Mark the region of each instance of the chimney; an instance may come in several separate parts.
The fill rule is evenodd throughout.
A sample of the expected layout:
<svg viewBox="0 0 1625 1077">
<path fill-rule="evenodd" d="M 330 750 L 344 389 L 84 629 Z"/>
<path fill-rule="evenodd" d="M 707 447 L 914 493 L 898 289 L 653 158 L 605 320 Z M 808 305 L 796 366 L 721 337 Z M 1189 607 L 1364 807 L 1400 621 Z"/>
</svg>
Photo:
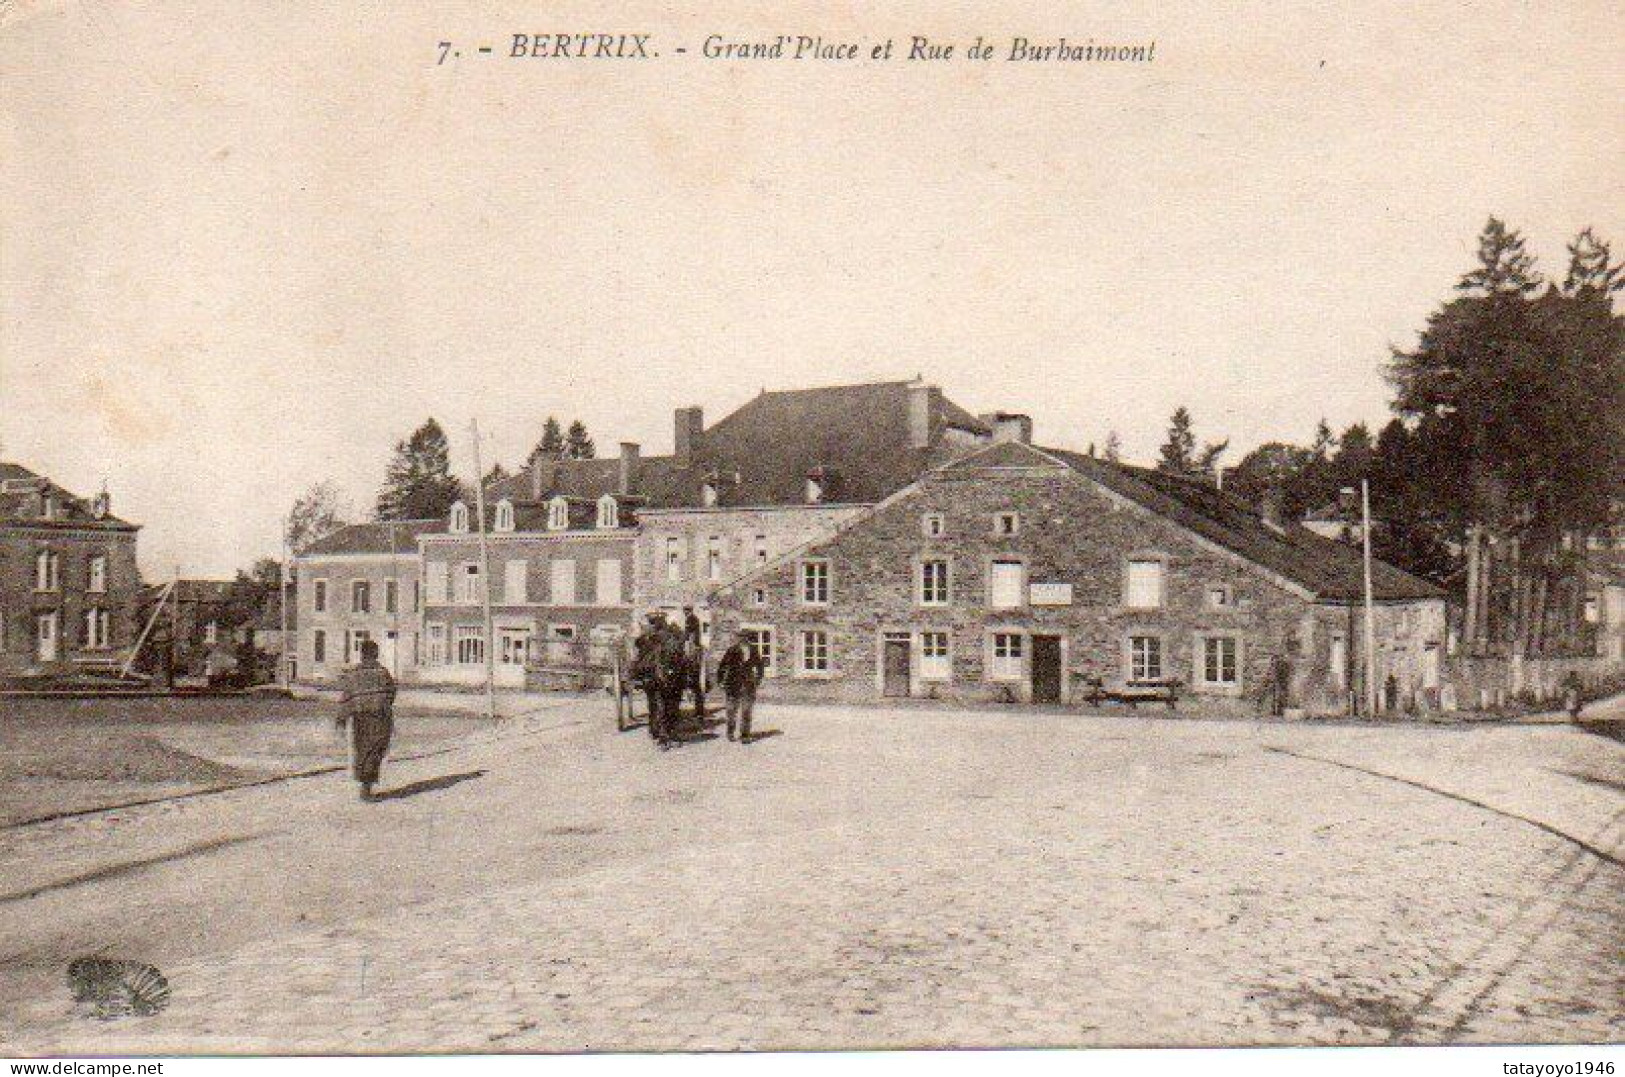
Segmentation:
<svg viewBox="0 0 1625 1077">
<path fill-rule="evenodd" d="M 927 448 L 932 444 L 933 420 L 941 409 L 941 388 L 920 383 L 908 385 L 908 419 L 909 445 L 913 448 Z"/>
<path fill-rule="evenodd" d="M 678 467 L 691 467 L 699 451 L 703 432 L 703 409 L 697 406 L 675 409 L 674 453 Z"/>
<path fill-rule="evenodd" d="M 1283 497 L 1280 488 L 1272 485 L 1263 493 L 1259 503 L 1259 514 L 1265 526 L 1277 532 L 1285 532 Z"/>
<path fill-rule="evenodd" d="M 982 413 L 978 418 L 992 430 L 992 441 L 997 442 L 1014 442 L 1025 444 L 1032 444 L 1032 419 L 1025 414 L 1005 412 Z"/>
<path fill-rule="evenodd" d="M 622 441 L 620 445 L 618 476 L 618 492 L 623 495 L 630 495 L 634 492 L 637 466 L 639 461 L 640 447 L 639 443 Z"/>
</svg>

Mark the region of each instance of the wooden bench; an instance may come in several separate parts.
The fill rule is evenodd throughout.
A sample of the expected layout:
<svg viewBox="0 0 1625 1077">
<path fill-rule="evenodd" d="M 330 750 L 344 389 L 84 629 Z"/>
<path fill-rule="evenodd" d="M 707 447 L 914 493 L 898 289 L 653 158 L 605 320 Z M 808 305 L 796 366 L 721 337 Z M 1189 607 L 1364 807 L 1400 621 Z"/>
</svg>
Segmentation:
<svg viewBox="0 0 1625 1077">
<path fill-rule="evenodd" d="M 1164 702 L 1170 711 L 1174 711 L 1183 683 L 1177 679 L 1154 681 L 1127 681 L 1121 687 L 1108 688 L 1102 678 L 1090 678 L 1086 681 L 1087 689 L 1085 697 L 1091 706 L 1098 706 L 1105 702 L 1123 703 L 1134 709 L 1142 702 Z"/>
</svg>

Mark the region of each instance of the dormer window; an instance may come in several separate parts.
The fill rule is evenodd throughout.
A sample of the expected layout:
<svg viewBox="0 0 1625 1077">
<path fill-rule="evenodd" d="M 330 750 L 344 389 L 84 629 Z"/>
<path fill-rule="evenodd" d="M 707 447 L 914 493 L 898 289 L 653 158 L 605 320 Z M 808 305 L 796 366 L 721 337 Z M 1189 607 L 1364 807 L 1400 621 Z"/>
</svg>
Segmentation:
<svg viewBox="0 0 1625 1077">
<path fill-rule="evenodd" d="M 469 529 L 469 514 L 467 506 L 458 500 L 451 505 L 449 521 L 449 530 L 453 533 L 467 533 Z"/>
<path fill-rule="evenodd" d="M 704 507 L 715 507 L 718 502 L 719 494 L 717 484 L 714 480 L 707 480 L 702 487 L 702 503 Z"/>
<path fill-rule="evenodd" d="M 809 475 L 806 480 L 805 499 L 807 503 L 814 504 L 822 502 L 825 494 L 824 484 L 821 478 L 817 476 Z"/>
<path fill-rule="evenodd" d="M 618 501 L 611 495 L 606 494 L 600 498 L 597 504 L 597 513 L 596 526 L 600 529 L 614 529 L 620 526 Z"/>
<path fill-rule="evenodd" d="M 547 526 L 549 531 L 563 531 L 569 529 L 569 510 L 567 500 L 562 496 L 557 496 L 549 501 Z"/>
<path fill-rule="evenodd" d="M 494 529 L 498 532 L 512 532 L 515 527 L 514 507 L 509 499 L 503 499 L 496 505 Z"/>
</svg>

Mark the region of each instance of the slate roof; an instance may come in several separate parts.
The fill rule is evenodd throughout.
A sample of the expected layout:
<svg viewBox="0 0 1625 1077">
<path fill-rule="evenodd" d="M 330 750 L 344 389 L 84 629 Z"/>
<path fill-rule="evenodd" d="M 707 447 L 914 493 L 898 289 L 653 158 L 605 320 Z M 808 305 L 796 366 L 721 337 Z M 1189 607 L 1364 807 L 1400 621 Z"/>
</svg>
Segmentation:
<svg viewBox="0 0 1625 1077">
<path fill-rule="evenodd" d="M 79 497 L 27 468 L 15 463 L 0 461 L 0 524 L 11 523 L 22 524 L 32 528 L 53 528 L 69 530 L 84 530 L 136 531 L 139 526 L 110 514 L 100 518 L 94 516 L 91 500 Z M 50 520 L 40 516 L 38 506 L 40 493 L 48 493 L 53 497 L 55 514 Z"/>
<path fill-rule="evenodd" d="M 703 488 L 709 476 L 721 477 L 719 507 L 804 505 L 808 472 L 822 467 L 828 476 L 825 503 L 871 503 L 881 500 L 962 451 L 944 432 L 951 429 L 984 438 L 990 431 L 980 419 L 938 393 L 933 394 L 933 444 L 926 449 L 911 446 L 909 426 L 909 393 L 916 382 L 896 381 L 781 391 L 763 392 L 704 431 L 687 467 L 674 456 L 642 456 L 636 463 L 632 493 L 643 508 L 703 507 Z M 620 460 L 611 457 L 584 461 L 569 460 L 544 463 L 543 501 L 557 493 L 594 500 L 606 493 L 619 494 Z M 530 469 L 493 484 L 486 496 L 530 500 L 535 493 Z"/>
<path fill-rule="evenodd" d="M 348 525 L 311 544 L 301 553 L 301 557 L 357 553 L 388 553 L 392 550 L 401 554 L 416 556 L 416 540 L 419 535 L 446 531 L 447 522 L 443 519 L 385 522 L 371 522 Z M 394 531 L 393 546 L 391 536 L 392 526 Z"/>
<path fill-rule="evenodd" d="M 1363 560 L 1358 550 L 1293 523 L 1278 530 L 1269 526 L 1250 504 L 1208 485 L 1151 469 L 1116 463 L 1068 450 L 1038 448 L 1036 452 L 1019 444 L 999 444 L 953 465 L 959 467 L 1041 466 L 1045 455 L 1118 494 L 1303 587 L 1326 601 L 1358 601 L 1363 599 Z M 1385 601 L 1444 598 L 1445 592 L 1430 582 L 1381 561 L 1373 561 L 1373 597 Z"/>
</svg>

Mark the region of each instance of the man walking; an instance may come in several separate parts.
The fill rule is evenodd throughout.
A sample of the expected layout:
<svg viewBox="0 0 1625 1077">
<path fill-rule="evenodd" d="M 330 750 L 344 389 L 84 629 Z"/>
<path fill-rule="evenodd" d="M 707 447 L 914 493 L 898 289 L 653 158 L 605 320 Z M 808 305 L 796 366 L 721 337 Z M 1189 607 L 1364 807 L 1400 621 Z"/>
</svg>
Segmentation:
<svg viewBox="0 0 1625 1077">
<path fill-rule="evenodd" d="M 736 628 L 730 645 L 722 656 L 718 669 L 718 679 L 726 693 L 727 740 L 750 744 L 752 716 L 757 689 L 765 671 L 764 664 L 743 631 Z"/>
<path fill-rule="evenodd" d="M 360 783 L 360 796 L 363 801 L 374 801 L 373 788 L 378 781 L 382 764 L 392 735 L 392 710 L 397 688 L 390 673 L 378 663 L 379 649 L 377 642 L 368 639 L 360 644 L 360 664 L 346 671 L 342 678 L 341 714 L 350 722 L 352 738 L 352 762 L 354 778 Z"/>
<path fill-rule="evenodd" d="M 635 653 L 631 670 L 632 682 L 645 693 L 648 715 L 648 727 L 651 739 L 663 749 L 669 745 L 668 716 L 666 712 L 665 692 L 661 683 L 660 667 L 662 644 L 666 629 L 664 618 L 658 611 L 648 615 L 645 629 L 634 641 Z"/>
</svg>

